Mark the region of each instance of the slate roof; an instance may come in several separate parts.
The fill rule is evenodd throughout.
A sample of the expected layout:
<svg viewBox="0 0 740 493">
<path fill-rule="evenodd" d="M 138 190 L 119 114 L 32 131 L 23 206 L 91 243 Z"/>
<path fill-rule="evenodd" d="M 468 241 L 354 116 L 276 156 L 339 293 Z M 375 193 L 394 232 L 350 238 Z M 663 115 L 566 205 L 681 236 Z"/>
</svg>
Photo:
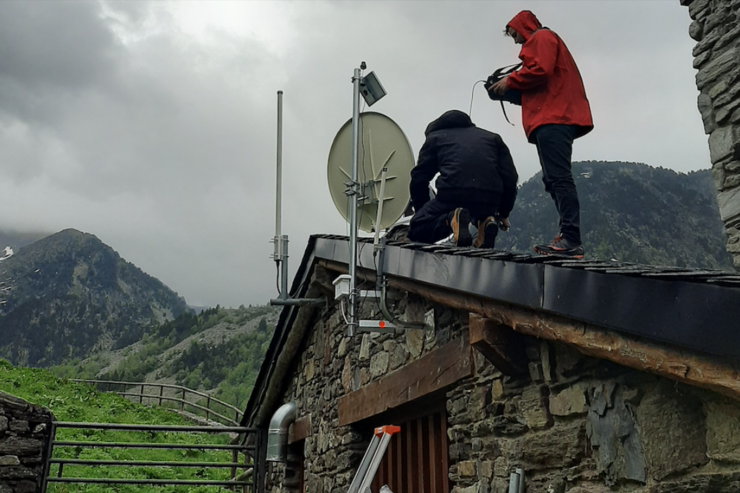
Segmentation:
<svg viewBox="0 0 740 493">
<path fill-rule="evenodd" d="M 607 261 L 575 260 L 496 251 L 412 243 L 388 242 L 385 254 L 385 274 L 500 302 L 508 303 L 601 326 L 613 330 L 733 360 L 740 360 L 740 278 L 736 272 L 641 265 Z M 347 236 L 315 235 L 310 238 L 291 291 L 294 297 L 304 296 L 314 261 L 321 259 L 348 264 L 349 246 Z M 245 412 L 245 424 L 254 424 L 250 420 L 272 375 L 271 365 L 281 350 L 297 312 L 297 307 L 286 307 L 283 311 Z M 359 239 L 358 267 L 376 270 L 371 239 Z"/>
</svg>

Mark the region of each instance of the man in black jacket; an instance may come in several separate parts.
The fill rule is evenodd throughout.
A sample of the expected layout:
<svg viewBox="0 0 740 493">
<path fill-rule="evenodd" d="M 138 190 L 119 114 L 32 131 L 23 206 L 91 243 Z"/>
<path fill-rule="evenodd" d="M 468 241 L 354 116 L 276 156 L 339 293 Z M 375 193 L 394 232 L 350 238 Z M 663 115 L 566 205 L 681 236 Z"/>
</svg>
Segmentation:
<svg viewBox="0 0 740 493">
<path fill-rule="evenodd" d="M 507 230 L 509 226 L 508 217 L 514 205 L 518 176 L 508 149 L 499 135 L 476 127 L 466 113 L 456 110 L 446 112 L 425 129 L 426 140 L 420 151 L 418 161 L 411 173 L 410 194 L 415 213 L 411 220 L 408 237 L 411 241 L 433 243 L 452 234 L 455 246 L 470 246 L 474 242 L 469 230 L 471 222 L 477 226 L 478 232 L 473 247 L 493 248 L 498 229 Z M 429 195 L 428 185 L 438 172 L 439 176 L 436 181 L 437 195 L 432 200 Z"/>
</svg>

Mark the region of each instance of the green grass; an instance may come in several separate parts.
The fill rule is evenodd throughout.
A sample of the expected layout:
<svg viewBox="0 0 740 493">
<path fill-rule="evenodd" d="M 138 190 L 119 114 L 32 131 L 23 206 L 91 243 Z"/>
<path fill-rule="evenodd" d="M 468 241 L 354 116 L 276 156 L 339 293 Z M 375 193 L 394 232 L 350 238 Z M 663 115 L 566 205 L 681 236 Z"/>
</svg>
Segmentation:
<svg viewBox="0 0 740 493">
<path fill-rule="evenodd" d="M 44 370 L 25 368 L 15 368 L 0 359 L 0 391 L 7 393 L 51 410 L 59 421 L 163 425 L 192 425 L 185 418 L 164 409 L 152 408 L 136 404 L 114 394 L 98 392 L 88 385 L 74 383 L 56 377 Z M 146 461 L 231 462 L 231 451 L 121 449 L 107 449 L 75 447 L 55 449 L 54 458 L 68 458 L 125 461 L 129 460 Z M 63 471 L 65 477 L 139 479 L 173 479 L 193 480 L 198 479 L 229 480 L 230 469 L 159 467 L 95 467 L 66 465 Z M 224 444 L 229 442 L 229 436 L 197 433 L 132 432 L 100 430 L 82 430 L 62 429 L 57 432 L 57 440 L 142 443 Z M 218 487 L 99 485 L 59 484 L 51 483 L 48 488 L 51 493 L 154 492 L 196 492 L 200 493 L 225 491 Z M 56 475 L 56 468 L 52 468 L 51 475 Z"/>
</svg>

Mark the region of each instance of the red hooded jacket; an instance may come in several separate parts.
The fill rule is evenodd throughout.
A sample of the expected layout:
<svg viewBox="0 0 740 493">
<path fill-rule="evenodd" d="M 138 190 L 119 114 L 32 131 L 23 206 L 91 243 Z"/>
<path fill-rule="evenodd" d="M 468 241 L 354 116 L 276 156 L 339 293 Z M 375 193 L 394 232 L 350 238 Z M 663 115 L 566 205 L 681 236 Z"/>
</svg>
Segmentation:
<svg viewBox="0 0 740 493">
<path fill-rule="evenodd" d="M 581 127 L 575 138 L 585 135 L 593 129 L 593 124 L 590 107 L 580 73 L 572 56 L 563 42 L 555 33 L 543 27 L 531 11 L 521 11 L 506 25 L 517 31 L 525 40 L 518 57 L 522 60 L 523 67 L 509 76 L 506 82 L 509 88 L 522 91 L 522 121 L 527 138 L 538 127 L 545 124 L 557 124 L 576 125 Z"/>
</svg>

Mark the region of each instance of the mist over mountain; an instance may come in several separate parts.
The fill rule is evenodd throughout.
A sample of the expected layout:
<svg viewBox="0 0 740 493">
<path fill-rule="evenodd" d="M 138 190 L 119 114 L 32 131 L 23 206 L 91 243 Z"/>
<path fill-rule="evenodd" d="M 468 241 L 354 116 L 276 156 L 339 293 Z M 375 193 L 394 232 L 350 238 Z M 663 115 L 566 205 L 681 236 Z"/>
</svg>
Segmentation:
<svg viewBox="0 0 740 493">
<path fill-rule="evenodd" d="M 42 239 L 22 248 L 0 264 L 0 281 L 5 289 L 0 298 L 0 356 L 15 364 L 30 366 L 49 366 L 70 358 L 83 357 L 96 350 L 112 348 L 120 339 L 131 341 L 140 339 L 147 328 L 174 318 L 188 310 L 184 300 L 162 283 L 121 258 L 116 252 L 93 235 L 68 229 Z"/>
<path fill-rule="evenodd" d="M 9 230 L 0 230 L 0 252 L 4 247 L 8 247 L 17 252 L 19 249 L 45 237 L 50 235 L 52 233 L 30 232 L 21 232 Z"/>
<path fill-rule="evenodd" d="M 685 174 L 662 168 L 654 168 L 644 164 L 616 162 L 579 162 L 572 165 L 580 202 L 582 238 L 587 258 L 657 265 L 733 270 L 732 259 L 726 251 L 726 238 L 720 217 L 710 169 Z M 512 227 L 509 233 L 499 233 L 496 243 L 496 249 L 531 253 L 533 245 L 550 241 L 558 232 L 558 216 L 552 199 L 545 191 L 539 173 L 521 185 L 514 208 L 510 216 Z"/>
</svg>

